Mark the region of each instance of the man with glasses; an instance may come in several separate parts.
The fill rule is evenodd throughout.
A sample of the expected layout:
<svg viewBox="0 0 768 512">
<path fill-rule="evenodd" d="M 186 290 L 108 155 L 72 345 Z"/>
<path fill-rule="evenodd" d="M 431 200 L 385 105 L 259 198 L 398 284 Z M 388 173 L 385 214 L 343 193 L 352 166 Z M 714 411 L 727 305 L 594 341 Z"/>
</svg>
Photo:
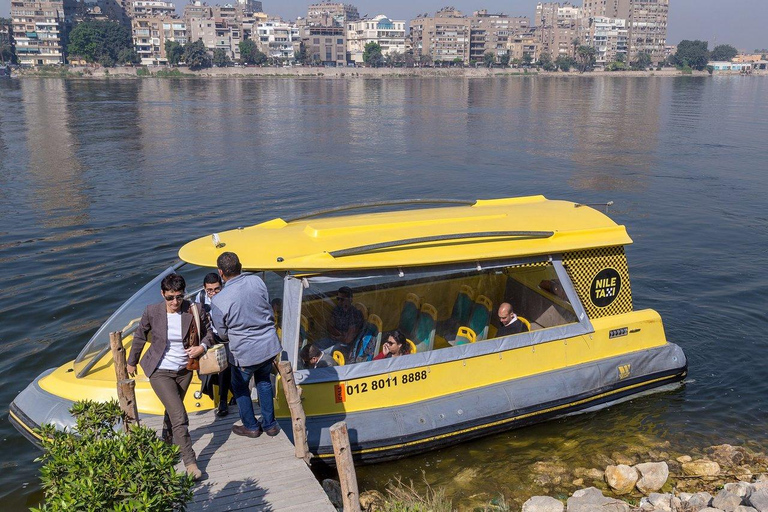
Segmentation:
<svg viewBox="0 0 768 512">
<path fill-rule="evenodd" d="M 242 266 L 237 255 L 231 252 L 224 252 L 217 259 L 218 272 L 225 284 L 221 292 L 212 299 L 211 316 L 219 337 L 229 344 L 228 358 L 232 372 L 231 377 L 232 388 L 243 424 L 232 426 L 232 432 L 239 435 L 255 438 L 265 432 L 270 436 L 275 436 L 281 431 L 274 417 L 273 390 L 271 374 L 273 360 L 281 351 L 266 285 L 257 275 L 249 272 L 242 273 Z M 262 416 L 261 425 L 255 418 L 248 384 L 252 376 L 255 380 Z"/>
<path fill-rule="evenodd" d="M 218 374 L 210 375 L 199 375 L 202 385 L 202 392 L 213 399 L 214 393 L 213 385 L 217 385 L 219 401 L 215 414 L 220 417 L 228 416 L 228 397 L 231 385 L 231 370 L 228 366 L 225 370 Z M 215 296 L 222 290 L 223 284 L 222 280 L 218 273 L 212 272 L 204 276 L 203 288 L 196 297 L 196 301 L 201 307 L 205 311 L 210 314 L 213 297 Z M 218 336 L 216 329 L 212 326 L 215 344 L 223 342 Z"/>
<path fill-rule="evenodd" d="M 331 349 L 339 350 L 343 352 L 346 356 L 359 334 L 364 322 L 362 314 L 352 303 L 353 293 L 350 287 L 344 286 L 338 289 L 336 299 L 337 303 L 331 312 L 327 328 L 328 336 L 314 344 L 320 349 L 324 351 Z"/>
</svg>

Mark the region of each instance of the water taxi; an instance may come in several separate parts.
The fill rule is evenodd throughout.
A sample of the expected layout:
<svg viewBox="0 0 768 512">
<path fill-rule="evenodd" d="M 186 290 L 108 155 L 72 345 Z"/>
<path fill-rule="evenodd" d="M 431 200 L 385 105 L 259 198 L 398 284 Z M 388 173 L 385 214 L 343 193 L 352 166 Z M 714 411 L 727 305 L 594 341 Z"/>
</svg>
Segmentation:
<svg viewBox="0 0 768 512">
<path fill-rule="evenodd" d="M 180 248 L 180 263 L 168 268 L 128 300 L 98 330 L 75 360 L 44 372 L 13 400 L 10 421 L 33 442 L 36 427 L 49 422 L 63 428 L 73 425 L 67 409 L 78 399 L 106 400 L 117 396 L 107 333 L 121 329 L 126 347 L 131 344 L 131 333 L 145 306 L 157 300 L 159 281 L 170 272 L 178 271 L 191 283 L 201 283 L 223 251 L 237 252 L 245 270 L 262 273 L 273 298 L 282 297 L 279 325 L 284 359 L 290 361 L 303 392 L 310 452 L 320 460 L 334 457 L 328 428 L 339 420 L 347 421 L 354 457 L 362 462 L 390 459 L 581 411 L 599 408 L 684 379 L 688 364 L 681 348 L 667 341 L 660 316 L 653 310 L 634 310 L 625 247 L 632 242 L 624 227 L 588 205 L 533 196 L 517 198 L 468 201 L 400 201 L 350 206 L 274 220 L 202 237 Z M 353 320 L 352 337 L 329 346 L 329 327 L 340 314 L 339 289 L 352 295 Z M 409 355 L 377 359 L 386 332 L 396 329 L 404 333 L 412 350 Z M 136 392 L 140 415 L 163 414 L 146 376 L 138 374 Z M 333 366 L 305 368 L 300 353 L 304 347 L 316 344 L 334 358 Z M 525 327 L 517 334 L 503 334 L 497 311 L 502 303 L 508 303 Z M 290 411 L 281 392 L 276 392 L 276 415 L 290 437 Z M 212 409 L 216 404 L 198 393 L 188 393 L 186 404 L 190 411 Z"/>
</svg>

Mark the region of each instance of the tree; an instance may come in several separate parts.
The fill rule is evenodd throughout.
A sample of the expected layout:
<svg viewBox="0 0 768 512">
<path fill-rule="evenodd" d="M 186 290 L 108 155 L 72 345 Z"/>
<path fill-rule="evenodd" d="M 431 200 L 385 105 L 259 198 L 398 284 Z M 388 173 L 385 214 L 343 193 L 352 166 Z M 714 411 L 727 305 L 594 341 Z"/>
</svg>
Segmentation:
<svg viewBox="0 0 768 512">
<path fill-rule="evenodd" d="M 673 61 L 674 65 L 682 68 L 686 66 L 700 71 L 705 69 L 709 61 L 708 42 L 697 40 L 684 40 L 679 43 Z"/>
<path fill-rule="evenodd" d="M 183 60 L 191 70 L 196 70 L 211 67 L 211 59 L 207 52 L 207 50 L 202 40 L 198 39 L 197 41 L 186 44 L 184 48 Z"/>
<path fill-rule="evenodd" d="M 367 64 L 372 67 L 379 67 L 383 62 L 382 47 L 373 40 L 365 45 L 363 55 L 363 61 Z"/>
<path fill-rule="evenodd" d="M 164 47 L 165 48 L 166 56 L 168 63 L 172 66 L 177 66 L 180 62 L 183 56 L 184 50 L 181 44 L 175 41 L 166 40 Z"/>
<path fill-rule="evenodd" d="M 568 72 L 573 67 L 577 64 L 572 57 L 568 56 L 560 55 L 555 61 L 554 66 L 564 72 Z"/>
<path fill-rule="evenodd" d="M 517 58 L 513 58 L 512 60 L 511 58 L 510 64 L 511 66 L 516 68 L 520 66 L 522 64 L 522 60 Z"/>
<path fill-rule="evenodd" d="M 268 61 L 267 55 L 260 51 L 255 41 L 247 39 L 240 42 L 238 45 L 240 52 L 240 59 L 243 64 L 262 65 Z"/>
<path fill-rule="evenodd" d="M 151 428 L 135 425 L 126 433 L 113 429 L 124 416 L 117 401 L 107 402 L 79 401 L 70 410 L 76 421 L 75 433 L 57 430 L 51 425 L 44 426 L 38 431 L 44 452 L 38 460 L 43 463 L 40 473 L 45 503 L 40 508 L 40 512 L 61 510 L 182 510 L 192 495 L 192 481 L 186 474 L 176 471 L 174 467 L 180 460 L 178 446 L 164 443 Z"/>
<path fill-rule="evenodd" d="M 496 60 L 496 57 L 493 51 L 488 51 L 484 53 L 483 58 L 483 62 L 485 66 L 486 67 L 491 68 L 494 64 Z"/>
<path fill-rule="evenodd" d="M 552 61 L 551 55 L 547 52 L 543 52 L 539 58 L 538 65 L 546 71 L 554 71 L 558 68 Z"/>
<path fill-rule="evenodd" d="M 118 54 L 117 63 L 122 65 L 129 64 L 139 64 L 141 61 L 141 59 L 137 52 L 132 48 L 123 48 Z"/>
<path fill-rule="evenodd" d="M 392 50 L 386 55 L 385 60 L 387 65 L 391 67 L 401 66 L 405 62 L 405 58 L 404 54 L 396 50 Z"/>
<path fill-rule="evenodd" d="M 463 58 L 456 56 L 452 61 L 452 62 L 454 66 L 463 67 L 464 63 L 464 62 Z"/>
<path fill-rule="evenodd" d="M 67 48 L 70 55 L 78 56 L 91 63 L 97 62 L 106 67 L 113 66 L 117 63 L 125 63 L 129 54 L 122 51 L 126 49 L 133 50 L 133 42 L 130 28 L 113 21 L 86 21 L 76 25 L 69 34 L 69 44 Z M 129 58 L 127 62 L 132 62 Z"/>
<path fill-rule="evenodd" d="M 222 48 L 216 48 L 213 53 L 212 62 L 214 66 L 219 67 L 225 67 L 229 66 L 232 62 L 226 50 Z"/>
<path fill-rule="evenodd" d="M 652 66 L 652 60 L 650 54 L 646 52 L 639 52 L 635 60 L 636 61 L 631 62 L 631 69 L 638 71 L 645 71 L 648 67 Z"/>
<path fill-rule="evenodd" d="M 523 57 L 523 64 L 526 66 L 530 66 L 534 59 L 533 58 L 530 54 L 525 54 Z"/>
<path fill-rule="evenodd" d="M 501 65 L 505 68 L 508 67 L 511 59 L 511 57 L 508 53 L 504 53 L 499 57 L 499 61 Z"/>
<path fill-rule="evenodd" d="M 431 56 L 429 55 L 420 55 L 419 60 L 420 67 L 421 66 L 430 66 L 433 64 L 433 60 Z"/>
<path fill-rule="evenodd" d="M 9 41 L 5 44 L 0 44 L 0 63 L 8 63 L 13 62 L 14 56 L 13 49 Z M 12 34 L 12 21 L 9 19 L 0 17 L 0 28 L 4 27 L 8 27 L 8 32 Z"/>
<path fill-rule="evenodd" d="M 577 62 L 579 71 L 583 73 L 584 71 L 592 70 L 596 61 L 596 52 L 594 48 L 586 45 L 580 45 L 577 50 Z"/>
<path fill-rule="evenodd" d="M 409 68 L 410 68 L 414 67 L 416 60 L 413 54 L 409 52 L 404 54 L 404 65 Z"/>
<path fill-rule="evenodd" d="M 731 45 L 726 44 L 722 44 L 714 47 L 710 55 L 710 60 L 719 61 L 731 61 L 738 54 L 738 50 Z"/>
<path fill-rule="evenodd" d="M 308 64 L 310 60 L 308 52 L 305 44 L 302 40 L 299 45 L 299 49 L 294 53 L 294 57 L 296 61 L 303 65 Z M 241 51 L 242 53 L 242 48 Z"/>
</svg>

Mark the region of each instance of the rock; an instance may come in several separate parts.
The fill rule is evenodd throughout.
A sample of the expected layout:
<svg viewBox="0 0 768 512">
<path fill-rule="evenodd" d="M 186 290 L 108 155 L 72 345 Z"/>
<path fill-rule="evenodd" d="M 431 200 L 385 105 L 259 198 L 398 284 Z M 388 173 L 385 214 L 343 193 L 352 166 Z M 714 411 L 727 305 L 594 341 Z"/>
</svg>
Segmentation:
<svg viewBox="0 0 768 512">
<path fill-rule="evenodd" d="M 558 500 L 552 497 L 540 496 L 535 496 L 525 502 L 522 507 L 522 512 L 564 512 L 564 505 Z"/>
<path fill-rule="evenodd" d="M 699 459 L 694 461 L 683 463 L 682 467 L 684 475 L 693 476 L 715 476 L 719 474 L 720 470 L 720 465 L 716 462 L 703 459 Z"/>
<path fill-rule="evenodd" d="M 322 481 L 322 485 L 323 489 L 327 495 L 332 504 L 338 509 L 343 509 L 343 501 L 341 487 L 339 482 L 335 480 L 331 479 L 326 479 Z"/>
<path fill-rule="evenodd" d="M 710 507 L 706 507 L 706 508 L 701 509 L 697 512 L 724 512 L 720 509 Z"/>
<path fill-rule="evenodd" d="M 374 490 L 369 490 L 361 493 L 359 498 L 362 511 L 372 512 L 381 510 L 385 507 L 386 497 L 381 492 Z"/>
<path fill-rule="evenodd" d="M 742 504 L 742 497 L 730 492 L 726 490 L 723 490 L 717 494 L 712 501 L 711 506 L 722 510 L 726 512 L 733 512 L 736 508 Z"/>
<path fill-rule="evenodd" d="M 578 490 L 567 501 L 567 512 L 594 512 L 598 510 L 601 512 L 629 512 L 630 508 L 628 504 L 619 500 L 605 497 L 599 489 L 590 486 L 590 488 Z"/>
<path fill-rule="evenodd" d="M 639 476 L 637 470 L 627 465 L 620 464 L 616 466 L 608 466 L 605 471 L 605 480 L 609 486 L 618 495 L 630 493 L 633 489 L 638 480 Z"/>
<path fill-rule="evenodd" d="M 586 471 L 585 477 L 594 480 L 598 481 L 602 481 L 604 478 L 604 472 L 596 468 L 593 468 Z"/>
<path fill-rule="evenodd" d="M 727 444 L 721 444 L 723 445 L 712 446 L 707 450 L 712 460 L 722 465 L 739 465 L 747 460 L 747 453 L 743 447 L 737 447 Z"/>
<path fill-rule="evenodd" d="M 478 476 L 479 472 L 479 468 L 465 468 L 455 475 L 453 479 L 454 484 L 460 487 L 466 487 L 470 485 L 474 479 Z"/>
<path fill-rule="evenodd" d="M 700 510 L 709 506 L 712 500 L 712 496 L 706 492 L 698 492 L 691 495 L 687 500 L 683 500 L 684 504 L 689 505 L 692 510 L 696 511 Z"/>
<path fill-rule="evenodd" d="M 632 466 L 635 462 L 633 459 L 618 452 L 612 452 L 611 457 L 615 462 L 616 465 L 627 465 Z"/>
<path fill-rule="evenodd" d="M 671 494 L 667 494 L 651 493 L 648 497 L 648 501 L 654 508 L 654 510 L 660 511 L 671 512 L 672 508 L 671 504 L 672 496 Z"/>
<path fill-rule="evenodd" d="M 743 505 L 738 507 L 735 510 L 735 512 L 757 512 L 757 510 L 755 508 Z"/>
<path fill-rule="evenodd" d="M 681 512 L 683 508 L 681 499 L 680 498 L 676 496 L 672 496 L 670 502 L 672 510 L 677 512 Z"/>
<path fill-rule="evenodd" d="M 683 463 L 690 462 L 692 461 L 692 457 L 688 456 L 689 455 L 686 455 L 678 457 L 675 459 L 682 464 Z"/>
<path fill-rule="evenodd" d="M 562 463 L 538 461 L 532 467 L 532 469 L 536 474 L 534 481 L 538 486 L 557 485 L 562 484 L 563 478 L 568 469 Z"/>
<path fill-rule="evenodd" d="M 660 462 L 656 463 L 642 463 L 634 466 L 640 477 L 636 483 L 637 489 L 644 494 L 660 490 L 666 482 L 669 476 L 669 470 L 666 462 Z"/>
<path fill-rule="evenodd" d="M 724 489 L 725 490 L 743 498 L 748 496 L 752 491 L 752 487 L 745 482 L 739 482 L 735 483 L 731 483 L 725 484 Z"/>
<path fill-rule="evenodd" d="M 584 482 L 584 480 L 583 478 L 579 478 L 572 481 L 572 485 L 576 486 L 574 487 L 579 487 L 583 486 Z"/>
<path fill-rule="evenodd" d="M 732 472 L 736 477 L 739 480 L 743 482 L 751 482 L 753 475 L 752 471 L 750 467 L 745 465 L 744 465 L 733 468 Z"/>
<path fill-rule="evenodd" d="M 749 497 L 748 500 L 748 504 L 755 508 L 759 512 L 768 512 L 768 490 L 766 489 L 755 490 Z"/>
</svg>

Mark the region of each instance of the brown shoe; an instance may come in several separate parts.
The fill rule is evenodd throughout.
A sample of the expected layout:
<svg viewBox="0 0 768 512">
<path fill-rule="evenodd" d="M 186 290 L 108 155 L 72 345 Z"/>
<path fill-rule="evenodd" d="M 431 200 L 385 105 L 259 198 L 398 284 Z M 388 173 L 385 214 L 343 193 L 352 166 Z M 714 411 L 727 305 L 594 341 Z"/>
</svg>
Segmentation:
<svg viewBox="0 0 768 512">
<path fill-rule="evenodd" d="M 268 436 L 273 437 L 278 435 L 280 431 L 280 427 L 276 424 L 275 426 L 269 429 L 266 429 L 265 432 Z"/>
<path fill-rule="evenodd" d="M 188 464 L 185 467 L 187 475 L 191 477 L 195 481 L 199 480 L 202 476 L 202 471 L 200 470 L 195 462 Z"/>
<path fill-rule="evenodd" d="M 173 444 L 173 437 L 171 431 L 168 430 L 164 428 L 161 434 L 161 438 L 165 443 L 170 445 Z"/>
<path fill-rule="evenodd" d="M 232 433 L 239 435 L 252 438 L 258 438 L 262 433 L 261 427 L 256 430 L 251 430 L 242 425 L 232 425 Z"/>
</svg>

